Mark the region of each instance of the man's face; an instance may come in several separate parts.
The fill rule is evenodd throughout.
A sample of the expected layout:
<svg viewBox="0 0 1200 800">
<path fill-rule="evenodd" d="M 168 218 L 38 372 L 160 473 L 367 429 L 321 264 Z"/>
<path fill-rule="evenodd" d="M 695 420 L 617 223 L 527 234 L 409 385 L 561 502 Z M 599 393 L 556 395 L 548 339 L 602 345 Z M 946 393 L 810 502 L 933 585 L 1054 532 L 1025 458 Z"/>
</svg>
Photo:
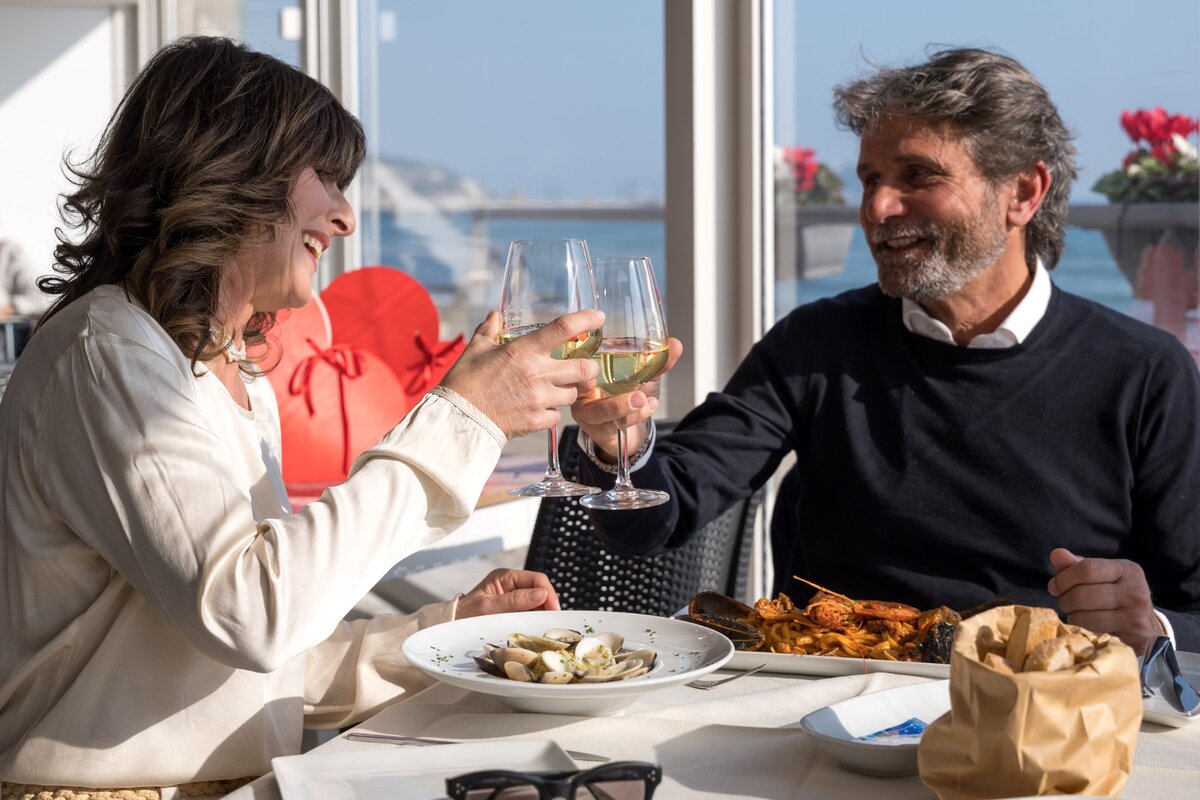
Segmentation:
<svg viewBox="0 0 1200 800">
<path fill-rule="evenodd" d="M 939 300 L 951 296 L 993 264 L 1007 248 L 1006 216 L 1000 201 L 1000 188 L 989 183 L 981 174 L 960 137 L 947 130 L 905 120 L 887 121 L 862 134 L 858 173 L 864 187 L 859 219 L 877 265 L 880 288 L 887 294 L 920 302 Z"/>
</svg>

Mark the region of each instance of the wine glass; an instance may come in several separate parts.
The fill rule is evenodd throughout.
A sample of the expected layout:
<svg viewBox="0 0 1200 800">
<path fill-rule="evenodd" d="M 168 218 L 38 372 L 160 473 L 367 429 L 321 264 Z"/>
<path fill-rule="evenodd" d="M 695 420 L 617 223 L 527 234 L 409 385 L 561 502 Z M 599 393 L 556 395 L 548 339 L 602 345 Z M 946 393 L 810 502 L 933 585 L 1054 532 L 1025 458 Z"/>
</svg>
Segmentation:
<svg viewBox="0 0 1200 800">
<path fill-rule="evenodd" d="M 534 331 L 564 314 L 596 306 L 596 295 L 586 243 L 583 239 L 556 239 L 552 240 L 517 240 L 510 243 L 500 303 L 503 327 L 498 339 L 503 344 Z M 576 483 L 565 479 L 560 472 L 556 426 L 548 430 L 547 466 L 544 477 L 536 483 L 508 491 L 513 495 L 527 497 L 567 497 L 599 492 L 600 488 Z M 550 354 L 558 359 L 589 358 L 599 345 L 600 331 L 589 331 L 559 345 Z"/>
<path fill-rule="evenodd" d="M 644 257 L 598 258 L 594 263 L 598 307 L 606 316 L 598 350 L 591 356 L 599 365 L 598 386 L 610 395 L 619 395 L 633 390 L 654 378 L 668 361 L 668 338 L 661 300 L 649 258 Z M 630 481 L 624 428 L 618 427 L 617 477 L 613 488 L 606 492 L 583 497 L 580 502 L 591 509 L 622 510 L 652 507 L 667 502 L 670 498 L 666 492 L 635 488 Z"/>
</svg>

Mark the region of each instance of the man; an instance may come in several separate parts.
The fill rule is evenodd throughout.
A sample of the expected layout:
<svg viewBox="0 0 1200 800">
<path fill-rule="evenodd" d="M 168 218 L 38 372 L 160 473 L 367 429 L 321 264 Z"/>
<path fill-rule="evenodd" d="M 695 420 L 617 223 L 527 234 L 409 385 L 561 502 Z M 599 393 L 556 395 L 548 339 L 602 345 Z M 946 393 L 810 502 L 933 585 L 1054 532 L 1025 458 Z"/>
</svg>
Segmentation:
<svg viewBox="0 0 1200 800">
<path fill-rule="evenodd" d="M 706 521 L 766 482 L 789 451 L 798 459 L 775 508 L 789 529 L 772 532 L 777 589 L 806 596 L 794 574 L 852 596 L 964 608 L 998 597 L 1032 605 L 1056 605 L 1071 623 L 1118 635 L 1138 650 L 1165 631 L 1185 650 L 1200 650 L 1200 383 L 1189 353 L 1171 336 L 1054 287 L 1048 274 L 1060 258 L 1075 149 L 1046 90 L 1016 61 L 987 51 L 942 51 L 920 66 L 887 70 L 834 89 L 838 121 L 860 137 L 858 172 L 864 189 L 859 218 L 878 268 L 879 283 L 796 309 L 754 346 L 723 391 L 712 395 L 651 450 L 637 476 L 638 487 L 665 489 L 673 502 L 648 511 L 593 514 L 611 547 L 646 553 L 678 544 Z M 583 480 L 602 480 L 604 455 L 614 451 L 614 419 L 631 422 L 630 452 L 642 447 L 657 386 L 644 393 L 580 399 L 573 410 L 593 460 L 583 459 Z"/>
</svg>

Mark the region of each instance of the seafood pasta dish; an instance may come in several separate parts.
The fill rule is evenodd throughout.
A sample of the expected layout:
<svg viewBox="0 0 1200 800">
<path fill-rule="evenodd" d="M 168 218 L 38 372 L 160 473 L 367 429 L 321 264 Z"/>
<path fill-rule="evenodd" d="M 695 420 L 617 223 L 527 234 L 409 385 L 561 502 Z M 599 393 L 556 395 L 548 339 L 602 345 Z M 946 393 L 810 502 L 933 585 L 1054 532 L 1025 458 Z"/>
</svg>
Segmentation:
<svg viewBox="0 0 1200 800">
<path fill-rule="evenodd" d="M 738 650 L 938 663 L 948 663 L 958 623 L 965 617 L 981 611 L 983 607 L 960 613 L 945 606 L 924 611 L 899 602 L 853 599 L 798 578 L 817 590 L 802 607 L 784 593 L 773 599 L 761 598 L 751 607 L 718 593 L 704 592 L 692 597 L 685 619 L 720 631 L 730 638 Z M 996 601 L 986 605 L 990 607 L 1006 602 Z"/>
</svg>

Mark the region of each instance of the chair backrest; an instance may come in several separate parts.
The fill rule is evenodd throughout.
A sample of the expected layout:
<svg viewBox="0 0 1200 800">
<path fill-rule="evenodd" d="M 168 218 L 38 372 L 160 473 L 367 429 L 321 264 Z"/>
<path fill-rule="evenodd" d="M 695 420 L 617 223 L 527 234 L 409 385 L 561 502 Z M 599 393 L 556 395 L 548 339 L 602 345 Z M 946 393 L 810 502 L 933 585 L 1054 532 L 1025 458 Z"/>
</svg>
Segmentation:
<svg viewBox="0 0 1200 800">
<path fill-rule="evenodd" d="M 557 591 L 563 608 L 631 612 L 670 616 L 686 605 L 688 600 L 700 590 L 713 590 L 740 598 L 744 592 L 753 529 L 760 496 L 757 492 L 709 522 L 683 546 L 655 556 L 627 556 L 606 548 L 593 528 L 587 510 L 574 498 L 542 498 L 536 519 L 525 567 L 547 573 Z M 579 452 L 576 425 L 563 430 L 559 447 L 562 472 L 572 480 L 578 477 Z M 666 433 L 674 426 L 674 421 L 657 422 L 659 434 Z"/>
</svg>

